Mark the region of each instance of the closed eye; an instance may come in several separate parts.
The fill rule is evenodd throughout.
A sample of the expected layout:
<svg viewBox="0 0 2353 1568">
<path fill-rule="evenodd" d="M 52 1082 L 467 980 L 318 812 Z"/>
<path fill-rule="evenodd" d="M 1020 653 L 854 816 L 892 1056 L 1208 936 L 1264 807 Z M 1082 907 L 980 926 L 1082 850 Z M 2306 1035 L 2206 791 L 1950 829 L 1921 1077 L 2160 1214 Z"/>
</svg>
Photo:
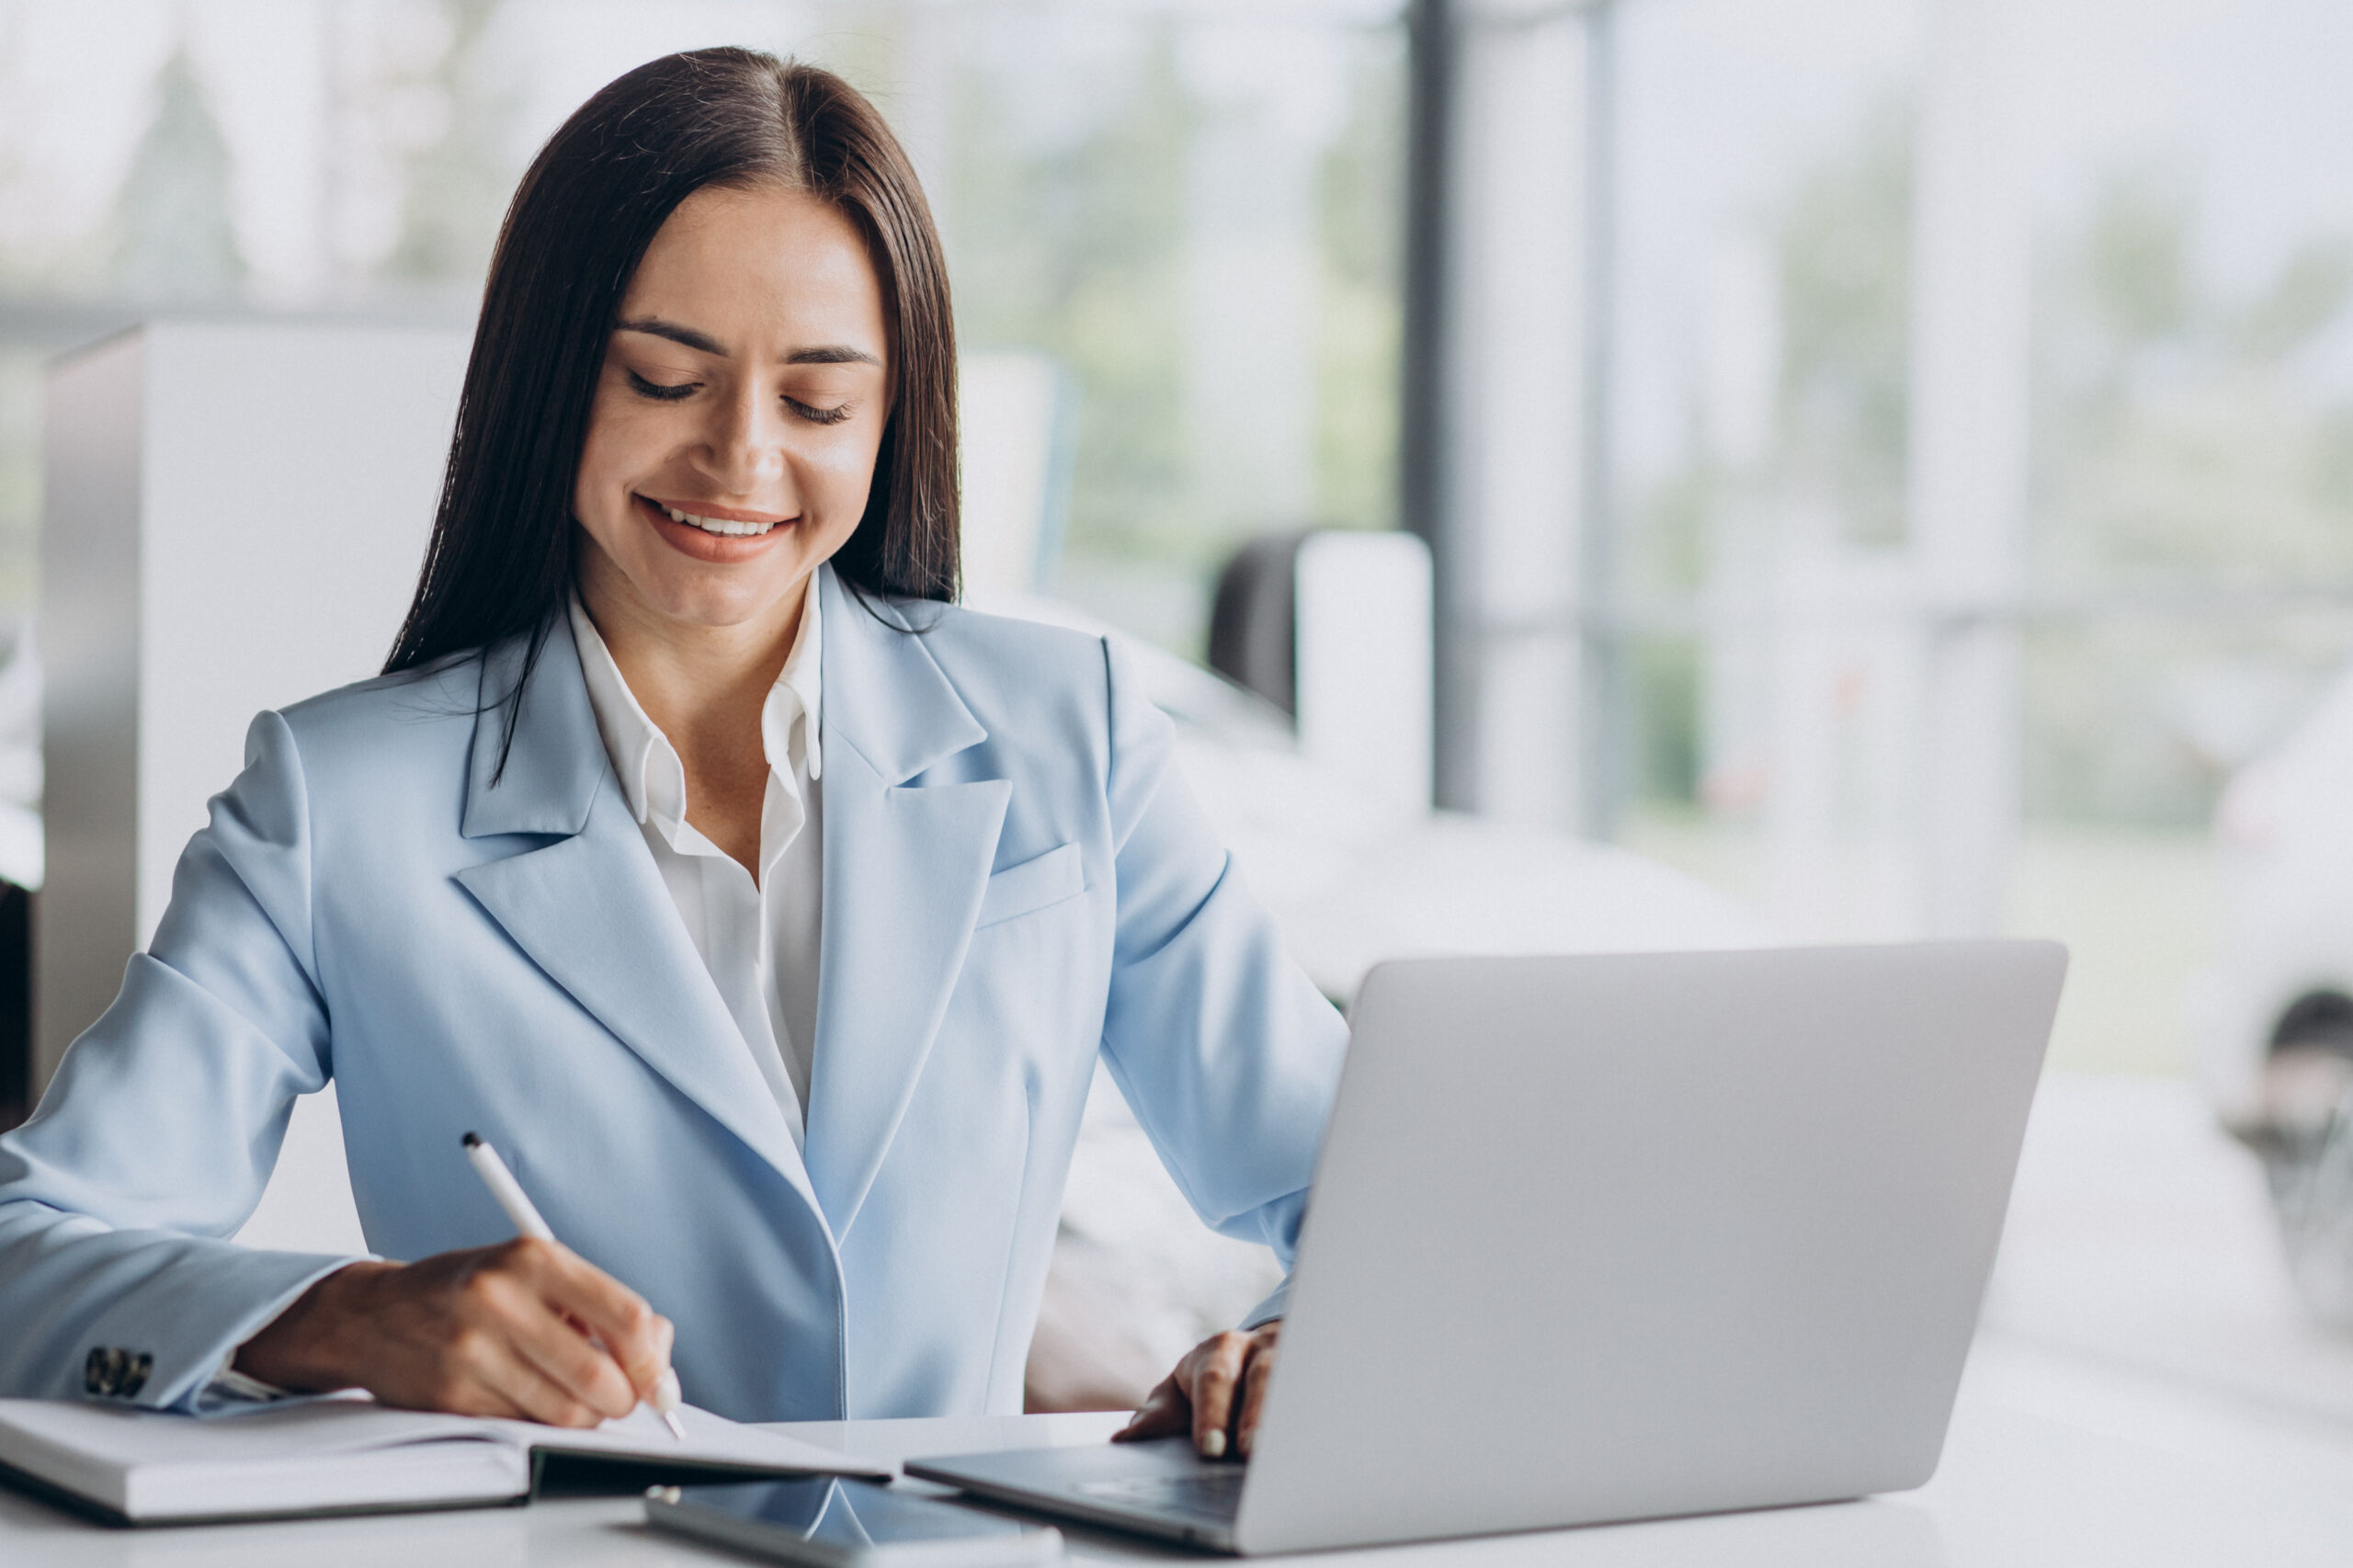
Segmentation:
<svg viewBox="0 0 2353 1568">
<path fill-rule="evenodd" d="M 657 401 L 673 402 L 685 398 L 696 390 L 700 383 L 691 381 L 675 385 L 663 384 L 649 381 L 633 370 L 624 369 L 629 383 L 633 391 L 642 396 Z"/>
<path fill-rule="evenodd" d="M 847 402 L 829 408 L 819 408 L 786 396 L 784 402 L 801 418 L 818 425 L 832 425 L 840 423 L 848 418 L 853 411 L 853 405 Z"/>
</svg>

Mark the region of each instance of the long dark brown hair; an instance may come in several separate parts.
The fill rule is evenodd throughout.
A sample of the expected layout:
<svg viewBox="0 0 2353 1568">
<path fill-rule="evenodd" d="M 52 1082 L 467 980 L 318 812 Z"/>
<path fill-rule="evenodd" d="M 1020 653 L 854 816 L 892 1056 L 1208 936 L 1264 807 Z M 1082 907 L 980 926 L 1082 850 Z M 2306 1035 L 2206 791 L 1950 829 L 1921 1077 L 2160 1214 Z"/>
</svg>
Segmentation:
<svg viewBox="0 0 2353 1568">
<path fill-rule="evenodd" d="M 940 245 L 912 165 L 880 115 L 863 96 L 831 72 L 741 49 L 715 48 L 665 56 L 632 70 L 597 93 L 557 131 L 526 174 L 508 210 L 492 263 L 438 512 L 415 594 L 384 671 L 404 671 L 527 633 L 526 679 L 571 585 L 574 544 L 570 504 L 594 395 L 621 300 L 645 249 L 676 207 L 703 187 L 775 183 L 835 205 L 863 230 L 881 283 L 895 386 L 865 513 L 833 562 L 842 580 L 863 597 L 951 601 L 959 580 L 956 368 L 949 290 Z M 519 702 L 522 680 L 500 699 Z"/>
</svg>

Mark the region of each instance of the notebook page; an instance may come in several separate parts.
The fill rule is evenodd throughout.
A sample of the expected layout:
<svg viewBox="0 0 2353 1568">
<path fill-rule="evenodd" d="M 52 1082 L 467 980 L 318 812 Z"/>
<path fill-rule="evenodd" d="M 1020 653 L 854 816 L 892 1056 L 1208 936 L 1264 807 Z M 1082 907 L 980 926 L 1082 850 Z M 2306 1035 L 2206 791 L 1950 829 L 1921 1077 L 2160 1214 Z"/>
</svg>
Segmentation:
<svg viewBox="0 0 2353 1568">
<path fill-rule="evenodd" d="M 630 1415 L 591 1429 L 560 1428 L 517 1421 L 480 1421 L 472 1426 L 496 1429 L 518 1444 L 549 1453 L 643 1460 L 654 1463 L 684 1461 L 768 1470 L 888 1477 L 897 1469 L 756 1426 L 737 1423 L 688 1404 L 678 1411 L 688 1436 L 684 1443 L 676 1438 L 650 1407 L 641 1406 Z"/>
</svg>

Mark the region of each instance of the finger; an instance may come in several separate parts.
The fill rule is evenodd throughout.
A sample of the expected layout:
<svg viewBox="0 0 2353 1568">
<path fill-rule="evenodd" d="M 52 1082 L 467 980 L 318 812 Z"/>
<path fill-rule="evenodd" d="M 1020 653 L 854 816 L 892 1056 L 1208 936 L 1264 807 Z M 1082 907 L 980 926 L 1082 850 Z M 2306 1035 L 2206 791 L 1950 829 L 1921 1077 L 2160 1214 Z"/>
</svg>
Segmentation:
<svg viewBox="0 0 2353 1568">
<path fill-rule="evenodd" d="M 1204 1458 L 1223 1459 L 1229 1449 L 1235 1393 L 1240 1379 L 1249 1336 L 1228 1331 L 1199 1346 L 1188 1391 L 1193 1406 L 1191 1428 L 1195 1448 Z"/>
<path fill-rule="evenodd" d="M 1114 1435 L 1114 1441 L 1130 1441 L 1186 1432 L 1189 1426 L 1190 1406 L 1174 1373 L 1153 1389 L 1142 1406 L 1136 1411 L 1128 1426 Z"/>
<path fill-rule="evenodd" d="M 482 1335 L 562 1391 L 566 1399 L 604 1417 L 624 1415 L 637 1404 L 637 1393 L 628 1375 L 602 1344 L 585 1336 L 578 1314 L 553 1299 L 563 1287 L 552 1272 L 565 1262 L 552 1244 L 526 1240 L 502 1248 L 465 1279 L 460 1293 L 460 1316 L 468 1332 Z"/>
<path fill-rule="evenodd" d="M 1240 1411 L 1236 1419 L 1234 1442 L 1238 1452 L 1246 1458 L 1252 1449 L 1265 1396 L 1275 1361 L 1275 1341 L 1270 1337 L 1256 1338 L 1245 1366 Z"/>
<path fill-rule="evenodd" d="M 468 1410 L 468 1414 L 494 1414 L 563 1427 L 595 1426 L 602 1418 L 599 1412 L 577 1399 L 534 1363 L 513 1344 L 487 1331 L 471 1330 L 455 1349 L 458 1372 L 471 1382 L 475 1398 L 483 1403 L 502 1403 L 508 1408 Z"/>
<path fill-rule="evenodd" d="M 652 1394 L 668 1365 L 667 1346 L 656 1325 L 663 1322 L 642 1298 L 560 1244 L 526 1241 L 517 1243 L 518 1265 L 529 1271 L 548 1308 L 556 1314 L 576 1320 L 604 1348 L 605 1358 L 617 1368 L 631 1391 L 629 1408 Z"/>
<path fill-rule="evenodd" d="M 661 1367 L 650 1402 L 667 1417 L 683 1403 L 683 1392 L 674 1367 L 673 1354 L 676 1335 L 675 1326 L 669 1319 L 657 1315 L 655 1319 L 655 1335 Z"/>
<path fill-rule="evenodd" d="M 522 1314 L 526 1321 L 514 1324 L 510 1342 L 517 1357 L 573 1402 L 594 1412 L 597 1420 L 627 1415 L 639 1403 L 639 1393 L 625 1371 L 599 1343 L 584 1336 L 573 1323 L 531 1301 Z"/>
</svg>

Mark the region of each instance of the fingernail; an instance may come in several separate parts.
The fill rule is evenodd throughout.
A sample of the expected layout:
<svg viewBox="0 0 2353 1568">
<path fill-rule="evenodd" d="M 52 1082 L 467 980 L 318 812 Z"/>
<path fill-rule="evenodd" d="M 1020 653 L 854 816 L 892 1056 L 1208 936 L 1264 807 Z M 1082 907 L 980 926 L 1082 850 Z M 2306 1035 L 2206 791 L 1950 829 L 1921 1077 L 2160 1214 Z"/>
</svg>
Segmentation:
<svg viewBox="0 0 2353 1568">
<path fill-rule="evenodd" d="M 1213 1428 L 1204 1437 L 1200 1445 L 1200 1451 L 1204 1457 L 1214 1460 L 1224 1457 L 1227 1447 L 1226 1432 L 1222 1428 Z"/>
</svg>

